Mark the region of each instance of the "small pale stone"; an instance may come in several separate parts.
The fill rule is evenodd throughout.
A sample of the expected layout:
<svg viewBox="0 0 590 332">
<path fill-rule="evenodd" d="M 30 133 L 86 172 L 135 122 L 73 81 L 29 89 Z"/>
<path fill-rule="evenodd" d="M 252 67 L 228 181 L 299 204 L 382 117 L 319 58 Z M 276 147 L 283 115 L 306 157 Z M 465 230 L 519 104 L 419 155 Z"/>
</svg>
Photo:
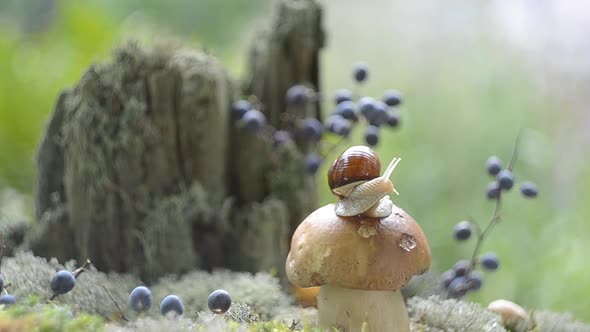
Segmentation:
<svg viewBox="0 0 590 332">
<path fill-rule="evenodd" d="M 502 317 L 503 323 L 512 322 L 519 320 L 524 320 L 526 317 L 526 311 L 522 307 L 515 303 L 504 299 L 499 299 L 492 302 L 488 305 L 488 310 L 498 314 Z"/>
</svg>

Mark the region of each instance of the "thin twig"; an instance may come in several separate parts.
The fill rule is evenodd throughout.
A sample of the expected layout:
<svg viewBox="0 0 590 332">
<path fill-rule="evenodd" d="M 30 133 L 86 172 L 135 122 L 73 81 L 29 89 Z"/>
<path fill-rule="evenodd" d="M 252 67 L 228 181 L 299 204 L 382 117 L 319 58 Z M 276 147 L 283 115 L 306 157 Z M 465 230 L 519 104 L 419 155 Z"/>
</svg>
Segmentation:
<svg viewBox="0 0 590 332">
<path fill-rule="evenodd" d="M 134 325 L 129 319 L 123 312 L 117 301 L 110 292 L 105 285 L 101 285 L 107 293 L 119 312 L 123 320 L 130 323 L 135 327 Z"/>
<path fill-rule="evenodd" d="M 477 261 L 483 242 L 487 237 L 496 224 L 500 222 L 501 220 L 502 193 L 501 189 L 500 189 L 492 215 L 485 229 L 480 233 L 478 225 L 478 237 L 474 251 L 470 261 L 469 267 L 465 274 L 468 275 L 476 267 Z M 518 157 L 520 140 L 522 134 L 521 130 L 516 137 L 513 151 L 512 156 L 508 165 L 507 169 L 511 171 L 515 165 Z"/>
<path fill-rule="evenodd" d="M 474 269 L 477 263 L 478 256 L 481 249 L 482 244 L 493 228 L 501 219 L 500 213 L 501 211 L 501 194 L 496 200 L 495 208 L 489 222 L 484 230 L 479 234 L 474 251 L 472 255 L 468 269 L 465 274 L 468 275 Z"/>
<path fill-rule="evenodd" d="M 85 263 L 79 268 L 72 272 L 72 273 L 76 279 L 80 276 L 79 275 L 86 271 L 90 266 L 91 264 L 91 262 L 88 258 Z"/>
<path fill-rule="evenodd" d="M 513 153 L 510 161 L 507 167 L 508 170 L 511 172 L 516 162 L 518 157 L 520 140 L 522 133 L 522 129 L 517 135 L 515 141 L 515 143 Z"/>
</svg>

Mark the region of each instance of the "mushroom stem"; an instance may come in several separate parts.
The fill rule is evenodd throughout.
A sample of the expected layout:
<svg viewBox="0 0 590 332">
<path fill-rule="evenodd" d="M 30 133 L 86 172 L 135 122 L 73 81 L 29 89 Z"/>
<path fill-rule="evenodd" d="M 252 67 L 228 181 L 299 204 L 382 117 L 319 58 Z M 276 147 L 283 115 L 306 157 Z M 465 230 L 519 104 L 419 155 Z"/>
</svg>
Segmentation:
<svg viewBox="0 0 590 332">
<path fill-rule="evenodd" d="M 379 291 L 348 289 L 333 285 L 325 285 L 320 287 L 320 291 L 318 297 L 318 313 L 319 323 L 322 328 L 329 329 L 334 326 L 342 328 L 347 332 L 374 331 L 405 332 L 410 332 L 409 320 L 407 311 L 402 294 L 399 290 L 395 291 Z M 363 330 L 363 325 L 366 321 L 365 327 Z"/>
</svg>

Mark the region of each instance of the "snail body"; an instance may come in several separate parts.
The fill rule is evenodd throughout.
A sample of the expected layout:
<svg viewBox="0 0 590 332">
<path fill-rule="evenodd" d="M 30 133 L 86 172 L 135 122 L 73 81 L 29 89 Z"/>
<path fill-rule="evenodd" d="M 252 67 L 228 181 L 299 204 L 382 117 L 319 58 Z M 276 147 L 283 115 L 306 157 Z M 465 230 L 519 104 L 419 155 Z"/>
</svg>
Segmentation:
<svg viewBox="0 0 590 332">
<path fill-rule="evenodd" d="M 391 161 L 383 175 L 380 176 L 380 163 L 375 153 L 369 148 L 362 146 L 348 148 L 333 164 L 328 174 L 329 183 L 333 193 L 341 199 L 335 205 L 336 214 L 343 217 L 362 215 L 369 217 L 382 218 L 389 216 L 392 212 L 393 204 L 391 200 L 387 195 L 393 192 L 397 193 L 389 177 L 401 159 L 395 158 Z"/>
</svg>

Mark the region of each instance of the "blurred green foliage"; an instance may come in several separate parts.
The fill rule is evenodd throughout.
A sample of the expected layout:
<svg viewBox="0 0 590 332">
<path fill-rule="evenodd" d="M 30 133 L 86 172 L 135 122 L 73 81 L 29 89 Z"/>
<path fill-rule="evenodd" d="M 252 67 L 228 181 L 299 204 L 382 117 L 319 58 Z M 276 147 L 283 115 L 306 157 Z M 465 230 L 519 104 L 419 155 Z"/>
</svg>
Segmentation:
<svg viewBox="0 0 590 332">
<path fill-rule="evenodd" d="M 328 44 L 322 59 L 323 90 L 329 94 L 337 88 L 353 88 L 349 69 L 359 60 L 367 62 L 371 69 L 369 83 L 355 90 L 378 98 L 387 87 L 403 91 L 402 126 L 399 131 L 384 131 L 377 151 L 384 161 L 398 155 L 403 160 L 392 177 L 400 195 L 393 199 L 422 225 L 431 245 L 434 271 L 444 271 L 459 259 L 469 257 L 475 242 L 455 243 L 450 232 L 457 221 L 472 217 L 483 226 L 492 213 L 493 205 L 485 200 L 484 189 L 489 179 L 483 166 L 488 155 L 497 154 L 507 163 L 512 152 L 515 136 L 523 129 L 520 157 L 515 169 L 516 181 L 533 180 L 540 186 L 540 196 L 533 201 L 522 198 L 515 187 L 505 198 L 502 216 L 504 221 L 497 226 L 482 251 L 496 251 L 502 265 L 496 273 L 487 273 L 483 289 L 468 298 L 485 304 L 499 297 L 510 299 L 526 307 L 571 312 L 578 318 L 590 321 L 587 253 L 590 249 L 588 241 L 590 207 L 586 202 L 590 197 L 590 169 L 586 156 L 571 160 L 560 159 L 576 142 L 558 136 L 560 124 L 572 120 L 571 104 L 561 103 L 549 92 L 540 89 L 538 67 L 529 66 L 530 59 L 498 38 L 485 23 L 484 6 L 472 4 L 453 11 L 435 7 L 432 11 L 403 2 L 378 1 L 375 5 L 352 7 L 326 2 L 326 25 Z M 0 186 L 8 185 L 30 194 L 34 179 L 34 150 L 60 89 L 74 84 L 92 62 L 105 60 L 113 47 L 130 37 L 146 40 L 175 35 L 191 45 L 212 50 L 235 73 L 245 60 L 249 28 L 266 18 L 269 0 L 138 1 L 95 0 L 29 1 L 8 0 L 0 3 L 0 163 Z M 324 178 L 329 162 L 325 162 L 320 172 L 321 205 L 333 201 Z M 362 144 L 362 131 L 356 130 L 349 144 Z M 555 105 L 560 105 L 560 112 L 554 112 Z"/>
</svg>

